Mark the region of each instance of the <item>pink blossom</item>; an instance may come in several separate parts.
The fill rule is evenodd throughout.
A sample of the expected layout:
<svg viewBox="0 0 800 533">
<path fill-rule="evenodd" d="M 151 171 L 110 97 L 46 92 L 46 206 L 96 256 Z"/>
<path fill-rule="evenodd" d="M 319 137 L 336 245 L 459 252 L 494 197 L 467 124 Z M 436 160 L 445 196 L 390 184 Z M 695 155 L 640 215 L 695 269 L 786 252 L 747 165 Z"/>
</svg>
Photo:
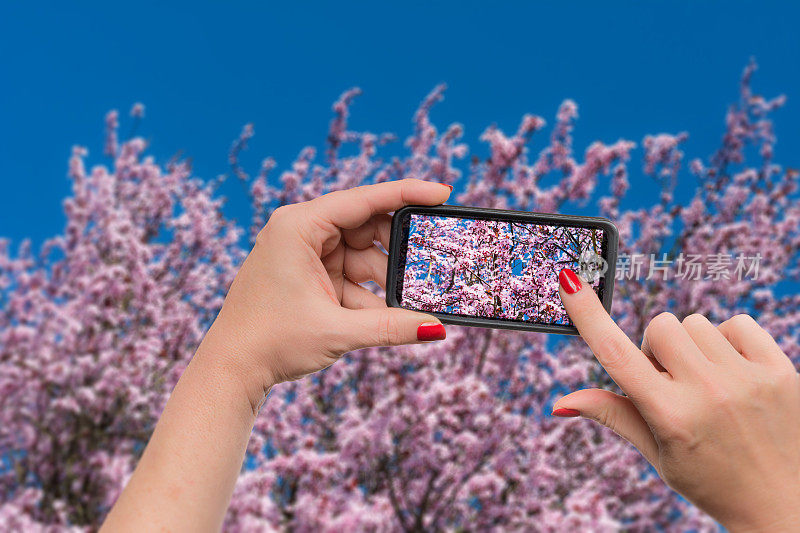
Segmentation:
<svg viewBox="0 0 800 533">
<path fill-rule="evenodd" d="M 611 432 L 587 421 L 555 420 L 546 416 L 557 394 L 587 386 L 616 389 L 580 339 L 557 340 L 544 335 L 450 327 L 447 341 L 434 345 L 360 350 L 318 374 L 274 388 L 258 419 L 225 525 L 229 531 L 455 530 L 629 531 L 717 531 L 715 524 L 663 484 L 635 450 Z M 193 177 L 187 163 L 160 165 L 146 154 L 147 144 L 140 138 L 117 141 L 117 114 L 108 115 L 106 149 L 114 164 L 87 169 L 87 150 L 75 147 L 68 165 L 73 192 L 65 200 L 66 228 L 34 255 L 29 243 L 0 245 L 0 530 L 92 530 L 101 520 L 132 469 L 169 394 L 215 314 L 243 255 L 241 227 L 224 217 L 216 188 Z M 348 112 L 357 91 L 349 91 L 335 104 L 324 158 L 309 146 L 278 174 L 269 158 L 252 181 L 238 163 L 238 155 L 254 131 L 246 126 L 231 150 L 233 171 L 247 184 L 254 205 L 251 237 L 277 207 L 363 183 L 409 177 L 455 182 L 458 202 L 469 205 L 569 213 L 594 199 L 620 228 L 620 253 L 666 254 L 762 253 L 764 275 L 744 283 L 655 279 L 619 282 L 612 315 L 637 343 L 650 317 L 667 308 L 680 317 L 697 311 L 717 322 L 739 312 L 753 313 L 792 359 L 800 358 L 800 298 L 774 290 L 779 281 L 800 275 L 800 204 L 797 200 L 798 172 L 776 166 L 771 115 L 784 101 L 756 96 L 750 88 L 753 65 L 745 71 L 739 103 L 730 109 L 719 151 L 691 166 L 697 177 L 681 176 L 680 134 L 648 137 L 642 161 L 668 193 L 673 176 L 685 188 L 699 183 L 692 199 L 683 205 L 666 192 L 661 201 L 622 210 L 629 183 L 627 162 L 636 154 L 632 141 L 593 142 L 584 150 L 572 146 L 577 107 L 569 100 L 557 111 L 553 130 L 541 139 L 545 147 L 531 151 L 544 122 L 528 114 L 512 135 L 490 126 L 483 134 L 489 158 L 473 157 L 464 169 L 457 166 L 468 153 L 459 124 L 437 128 L 429 117 L 434 104 L 443 98 L 444 87 L 437 87 L 417 111 L 405 154 L 382 160 L 380 147 L 393 137 L 352 129 Z M 339 153 L 342 143 L 352 143 L 353 155 Z M 468 256 L 453 266 L 470 266 Z"/>
<path fill-rule="evenodd" d="M 136 102 L 132 107 L 130 112 L 130 116 L 137 119 L 141 119 L 144 118 L 145 108 L 144 104 Z"/>
</svg>

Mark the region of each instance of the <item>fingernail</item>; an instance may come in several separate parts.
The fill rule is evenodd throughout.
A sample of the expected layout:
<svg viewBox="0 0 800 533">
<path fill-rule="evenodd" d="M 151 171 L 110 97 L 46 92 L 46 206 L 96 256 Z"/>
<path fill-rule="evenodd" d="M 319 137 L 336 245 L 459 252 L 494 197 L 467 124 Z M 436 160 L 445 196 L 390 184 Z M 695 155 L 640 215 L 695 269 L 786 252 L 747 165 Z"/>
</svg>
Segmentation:
<svg viewBox="0 0 800 533">
<path fill-rule="evenodd" d="M 419 326 L 417 332 L 417 339 L 420 341 L 429 341 L 444 340 L 446 337 L 446 332 L 442 323 L 430 322 L 428 323 L 424 323 Z"/>
<path fill-rule="evenodd" d="M 560 285 L 567 294 L 573 294 L 580 290 L 582 286 L 580 279 L 570 268 L 565 268 L 560 271 L 559 276 Z"/>
<path fill-rule="evenodd" d="M 559 408 L 552 411 L 552 416 L 559 417 L 575 417 L 580 416 L 580 412 L 578 410 L 566 408 Z"/>
<path fill-rule="evenodd" d="M 449 191 L 452 191 L 454 187 L 452 186 L 454 185 L 446 184 L 442 184 L 446 186 L 451 190 Z"/>
</svg>

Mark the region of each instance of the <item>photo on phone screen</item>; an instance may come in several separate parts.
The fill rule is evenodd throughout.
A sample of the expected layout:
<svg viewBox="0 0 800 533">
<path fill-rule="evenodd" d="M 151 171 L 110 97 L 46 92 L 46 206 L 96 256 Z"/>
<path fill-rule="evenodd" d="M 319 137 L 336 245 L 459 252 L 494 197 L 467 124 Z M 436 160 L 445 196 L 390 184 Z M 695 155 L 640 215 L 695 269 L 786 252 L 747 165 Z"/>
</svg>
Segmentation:
<svg viewBox="0 0 800 533">
<path fill-rule="evenodd" d="M 392 301 L 400 307 L 431 313 L 455 323 L 576 333 L 559 296 L 559 271 L 568 267 L 581 275 L 610 308 L 610 292 L 613 288 L 613 271 L 608 281 L 610 252 L 616 255 L 616 230 L 609 221 L 584 217 L 568 217 L 441 206 L 437 208 L 408 208 L 399 212 L 395 232 L 397 237 L 396 264 L 391 288 L 394 292 Z"/>
</svg>

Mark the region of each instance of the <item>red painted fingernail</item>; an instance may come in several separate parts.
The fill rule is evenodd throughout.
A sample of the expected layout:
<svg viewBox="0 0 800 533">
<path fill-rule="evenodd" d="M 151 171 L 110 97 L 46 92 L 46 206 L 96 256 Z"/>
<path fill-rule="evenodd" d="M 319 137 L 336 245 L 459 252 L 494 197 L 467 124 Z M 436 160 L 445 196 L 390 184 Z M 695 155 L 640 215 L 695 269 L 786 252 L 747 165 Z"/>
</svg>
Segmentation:
<svg viewBox="0 0 800 533">
<path fill-rule="evenodd" d="M 565 268 L 560 271 L 559 276 L 560 285 L 567 294 L 572 294 L 580 290 L 582 286 L 580 279 L 570 268 Z"/>
<path fill-rule="evenodd" d="M 552 411 L 552 416 L 559 417 L 575 417 L 580 416 L 580 412 L 578 410 L 566 408 L 559 408 Z"/>
<path fill-rule="evenodd" d="M 442 340 L 446 338 L 446 332 L 444 326 L 440 323 L 431 322 L 427 323 L 424 323 L 419 326 L 417 332 L 417 339 L 420 341 L 431 341 Z"/>
</svg>

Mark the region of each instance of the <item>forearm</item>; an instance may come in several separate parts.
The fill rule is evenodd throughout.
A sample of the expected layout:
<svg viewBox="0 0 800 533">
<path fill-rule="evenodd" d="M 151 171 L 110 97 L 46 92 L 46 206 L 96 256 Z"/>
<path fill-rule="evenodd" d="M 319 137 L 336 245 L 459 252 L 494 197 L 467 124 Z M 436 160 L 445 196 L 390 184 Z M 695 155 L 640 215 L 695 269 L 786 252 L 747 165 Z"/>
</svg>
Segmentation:
<svg viewBox="0 0 800 533">
<path fill-rule="evenodd" d="M 241 378 L 242 374 L 232 361 L 215 353 L 216 349 L 204 341 L 176 386 L 136 469 L 130 481 L 110 513 L 103 530 L 131 530 L 206 531 L 219 530 L 244 458 L 246 447 L 255 417 L 246 389 Z"/>
</svg>

